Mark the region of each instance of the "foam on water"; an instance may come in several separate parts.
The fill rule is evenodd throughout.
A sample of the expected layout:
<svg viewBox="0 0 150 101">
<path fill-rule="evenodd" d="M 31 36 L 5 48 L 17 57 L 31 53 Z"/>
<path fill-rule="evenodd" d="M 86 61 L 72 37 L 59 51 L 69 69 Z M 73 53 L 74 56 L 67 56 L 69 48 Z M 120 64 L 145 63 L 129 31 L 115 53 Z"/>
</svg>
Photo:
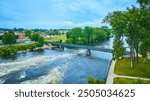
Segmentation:
<svg viewBox="0 0 150 101">
<path fill-rule="evenodd" d="M 103 54 L 102 52 L 92 51 L 92 57 L 87 57 L 85 56 L 86 50 L 76 50 L 72 51 L 70 50 L 66 50 L 68 51 L 53 53 L 54 54 L 35 55 L 32 57 L 21 60 L 18 59 L 17 61 L 7 62 L 0 63 L 0 74 L 1 80 L 0 78 L 0 83 L 13 83 L 32 84 L 49 84 L 76 83 L 86 83 L 88 76 L 91 76 L 96 77 L 99 79 L 105 79 L 105 76 L 107 72 L 107 67 L 106 69 L 102 68 L 105 67 L 107 63 L 108 60 L 108 62 L 110 61 L 108 57 L 112 58 L 109 55 L 111 54 Z M 102 60 L 101 58 L 102 56 Z M 93 73 L 94 71 L 94 75 Z"/>
<path fill-rule="evenodd" d="M 6 81 L 4 79 L 0 79 L 0 84 L 2 84 Z"/>
<path fill-rule="evenodd" d="M 21 84 L 58 84 L 62 83 L 65 71 L 67 70 L 69 64 L 67 63 L 61 66 L 55 67 L 47 72 L 47 75 L 42 76 L 34 80 L 30 80 L 22 82 Z"/>
<path fill-rule="evenodd" d="M 19 79 L 25 78 L 26 77 L 26 73 L 23 71 L 20 76 Z"/>
<path fill-rule="evenodd" d="M 7 63 L 1 63 L 0 66 L 0 76 L 2 76 L 14 71 L 18 71 L 18 70 L 36 67 L 42 65 L 43 65 L 48 62 L 51 63 L 56 60 L 60 58 L 66 58 L 71 56 L 72 55 L 76 55 L 74 54 L 67 53 L 65 54 L 57 54 L 56 56 L 56 54 L 48 56 L 38 56 L 30 58 L 24 60 L 18 61 Z"/>
</svg>

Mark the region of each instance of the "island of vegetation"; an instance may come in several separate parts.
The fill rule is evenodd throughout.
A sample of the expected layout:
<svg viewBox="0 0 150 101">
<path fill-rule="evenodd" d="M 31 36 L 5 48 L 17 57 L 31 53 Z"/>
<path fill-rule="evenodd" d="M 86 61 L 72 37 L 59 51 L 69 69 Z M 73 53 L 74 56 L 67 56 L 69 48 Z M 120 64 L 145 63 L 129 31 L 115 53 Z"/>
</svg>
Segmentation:
<svg viewBox="0 0 150 101">
<path fill-rule="evenodd" d="M 95 43 L 107 40 L 110 38 L 110 29 L 107 29 L 109 28 L 105 26 L 98 28 L 87 27 L 89 26 L 86 27 L 82 29 L 83 28 L 74 28 L 70 30 L 67 34 L 67 38 L 66 42 L 69 43 L 75 44 L 79 44 L 83 45 L 88 44 Z"/>
</svg>

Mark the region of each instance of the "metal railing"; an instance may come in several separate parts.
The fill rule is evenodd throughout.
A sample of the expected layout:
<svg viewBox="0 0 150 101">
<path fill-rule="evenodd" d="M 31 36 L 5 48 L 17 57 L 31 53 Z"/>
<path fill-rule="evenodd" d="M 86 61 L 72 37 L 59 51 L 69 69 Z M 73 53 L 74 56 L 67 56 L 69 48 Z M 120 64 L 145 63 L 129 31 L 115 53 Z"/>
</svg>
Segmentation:
<svg viewBox="0 0 150 101">
<path fill-rule="evenodd" d="M 90 46 L 81 45 L 75 44 L 62 43 L 56 42 L 49 42 L 45 44 L 48 44 L 57 45 L 65 47 L 71 47 L 75 48 L 86 49 L 98 51 L 110 53 L 112 53 L 113 50 L 111 49 L 106 48 L 102 48 Z M 128 51 L 127 50 L 124 54 L 128 55 L 129 54 L 131 53 Z"/>
</svg>

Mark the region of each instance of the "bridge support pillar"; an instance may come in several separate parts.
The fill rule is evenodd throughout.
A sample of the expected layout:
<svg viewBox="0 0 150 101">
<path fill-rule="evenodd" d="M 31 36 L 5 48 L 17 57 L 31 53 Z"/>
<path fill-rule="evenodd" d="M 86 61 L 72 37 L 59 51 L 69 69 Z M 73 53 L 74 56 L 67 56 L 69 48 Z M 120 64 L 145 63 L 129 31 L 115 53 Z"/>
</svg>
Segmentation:
<svg viewBox="0 0 150 101">
<path fill-rule="evenodd" d="M 86 56 L 91 56 L 91 50 L 89 48 L 86 53 Z"/>
</svg>

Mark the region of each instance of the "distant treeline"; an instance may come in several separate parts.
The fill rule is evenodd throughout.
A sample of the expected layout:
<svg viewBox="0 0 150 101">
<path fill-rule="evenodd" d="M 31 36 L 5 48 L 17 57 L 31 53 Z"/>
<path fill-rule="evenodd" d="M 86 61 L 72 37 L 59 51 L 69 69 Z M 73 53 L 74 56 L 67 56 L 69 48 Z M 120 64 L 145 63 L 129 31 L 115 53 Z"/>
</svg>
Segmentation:
<svg viewBox="0 0 150 101">
<path fill-rule="evenodd" d="M 70 30 L 67 34 L 67 40 L 66 42 L 68 43 L 79 44 L 83 45 L 81 44 L 88 44 L 92 43 L 99 42 L 109 39 L 110 35 L 110 28 L 109 30 L 107 26 L 105 26 L 98 28 L 88 27 L 88 26 L 82 29 L 83 28 L 74 28 Z"/>
<path fill-rule="evenodd" d="M 33 32 L 59 32 L 60 30 L 64 31 L 62 30 L 70 30 L 68 29 L 31 29 L 17 28 L 10 29 L 6 28 L 0 28 L 0 31 L 4 31 L 4 32 L 12 30 L 10 31 L 21 32 L 28 30 L 32 31 Z"/>
<path fill-rule="evenodd" d="M 4 31 L 4 32 L 12 30 L 10 31 L 16 31 L 21 32 L 25 30 L 26 29 L 20 28 L 16 29 L 18 28 L 11 29 L 7 28 L 0 28 L 0 31 Z"/>
</svg>

